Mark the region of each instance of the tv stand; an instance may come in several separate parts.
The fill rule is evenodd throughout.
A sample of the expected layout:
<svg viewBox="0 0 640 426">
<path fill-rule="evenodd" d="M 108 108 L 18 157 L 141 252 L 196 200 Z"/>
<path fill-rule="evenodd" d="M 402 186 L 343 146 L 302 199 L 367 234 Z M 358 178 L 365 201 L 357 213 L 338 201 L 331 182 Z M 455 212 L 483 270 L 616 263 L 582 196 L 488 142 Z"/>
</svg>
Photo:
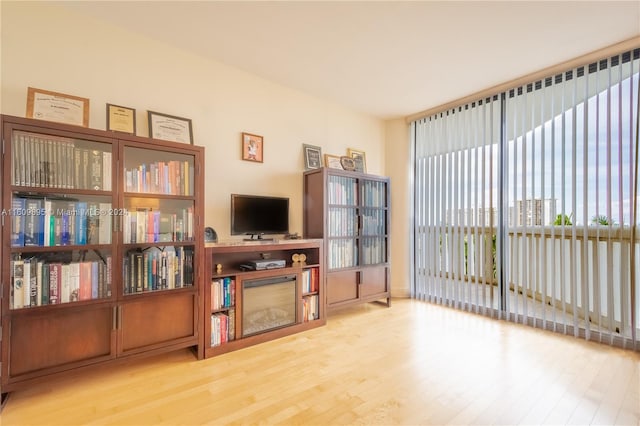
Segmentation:
<svg viewBox="0 0 640 426">
<path fill-rule="evenodd" d="M 326 301 L 325 290 L 323 241 L 319 239 L 313 240 L 283 240 L 261 244 L 255 242 L 205 243 L 205 273 L 204 294 L 201 298 L 204 326 L 201 333 L 201 343 L 198 347 L 198 358 L 207 358 L 325 325 L 326 321 L 325 307 Z M 290 323 L 253 334 L 251 319 L 243 316 L 244 310 L 257 306 L 247 303 L 249 297 L 244 290 L 248 288 L 245 284 L 258 280 L 280 278 L 286 276 L 295 276 L 295 320 Z M 284 265 L 274 268 L 256 270 L 243 266 L 253 261 L 266 258 L 284 261 Z M 283 300 L 282 295 L 286 293 L 280 286 L 277 291 L 272 288 L 259 299 L 265 302 L 275 302 Z M 294 254 L 306 254 L 306 262 L 293 262 Z"/>
</svg>

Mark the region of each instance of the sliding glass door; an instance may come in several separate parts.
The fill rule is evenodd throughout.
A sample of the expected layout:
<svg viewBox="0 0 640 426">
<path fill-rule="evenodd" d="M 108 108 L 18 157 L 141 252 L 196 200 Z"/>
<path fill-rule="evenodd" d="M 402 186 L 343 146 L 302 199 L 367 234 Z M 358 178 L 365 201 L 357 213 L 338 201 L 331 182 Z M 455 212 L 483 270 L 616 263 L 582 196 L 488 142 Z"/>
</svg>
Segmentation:
<svg viewBox="0 0 640 426">
<path fill-rule="evenodd" d="M 487 312 L 497 309 L 495 241 L 498 220 L 497 213 L 498 181 L 497 177 L 501 102 L 497 99 L 487 99 L 433 116 L 414 124 L 416 145 L 415 182 L 415 250 L 416 254 L 414 291 L 415 297 L 466 309 Z"/>
<path fill-rule="evenodd" d="M 636 165 L 640 49 L 584 66 L 416 121 L 412 124 L 415 150 L 415 268 L 413 288 L 414 297 L 621 346 L 636 345 L 640 328 L 640 288 L 636 272 L 640 256 L 634 233 L 637 224 Z"/>
</svg>

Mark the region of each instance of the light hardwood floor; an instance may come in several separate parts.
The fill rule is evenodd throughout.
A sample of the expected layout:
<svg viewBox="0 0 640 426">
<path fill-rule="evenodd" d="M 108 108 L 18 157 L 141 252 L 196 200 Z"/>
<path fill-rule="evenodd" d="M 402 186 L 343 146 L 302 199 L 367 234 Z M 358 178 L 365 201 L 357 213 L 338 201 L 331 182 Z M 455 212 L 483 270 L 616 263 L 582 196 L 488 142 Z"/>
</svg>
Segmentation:
<svg viewBox="0 0 640 426">
<path fill-rule="evenodd" d="M 330 314 L 327 326 L 198 362 L 189 351 L 181 351 L 66 376 L 11 395 L 0 419 L 1 425 L 54 424 L 109 424 L 134 425 L 183 424 L 288 424 L 311 425 L 351 424 L 355 425 L 442 424 L 640 424 L 640 354 L 417 301 L 395 299 L 391 308 L 369 304 Z"/>
</svg>

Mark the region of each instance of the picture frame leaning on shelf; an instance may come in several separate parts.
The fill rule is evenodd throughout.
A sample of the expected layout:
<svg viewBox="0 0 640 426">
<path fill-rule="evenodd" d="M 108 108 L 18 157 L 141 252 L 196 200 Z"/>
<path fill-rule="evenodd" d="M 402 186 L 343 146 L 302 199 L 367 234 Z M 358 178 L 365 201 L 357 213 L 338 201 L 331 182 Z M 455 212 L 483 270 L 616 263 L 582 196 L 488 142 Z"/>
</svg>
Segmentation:
<svg viewBox="0 0 640 426">
<path fill-rule="evenodd" d="M 344 170 L 340 160 L 342 159 L 338 156 L 333 155 L 329 154 L 325 154 L 324 157 L 325 157 L 325 161 L 326 167 L 334 169 Z"/>
<path fill-rule="evenodd" d="M 307 144 L 303 144 L 303 149 L 305 170 L 319 169 L 319 168 L 323 167 L 321 147 Z"/>
<path fill-rule="evenodd" d="M 85 127 L 89 127 L 89 99 L 82 97 L 71 95 L 30 87 L 27 88 L 27 104 L 26 117 L 30 118 L 75 125 Z"/>
<path fill-rule="evenodd" d="M 169 115 L 153 111 L 148 111 L 149 136 L 154 139 L 193 144 L 193 140 L 192 123 L 191 119 Z"/>
<path fill-rule="evenodd" d="M 106 103 L 106 123 L 107 121 L 106 130 L 120 132 L 136 135 L 136 110 L 132 108 Z"/>
<path fill-rule="evenodd" d="M 347 153 L 349 157 L 353 159 L 355 166 L 355 170 L 359 172 L 366 173 L 366 159 L 365 152 L 360 150 L 349 148 Z"/>
</svg>

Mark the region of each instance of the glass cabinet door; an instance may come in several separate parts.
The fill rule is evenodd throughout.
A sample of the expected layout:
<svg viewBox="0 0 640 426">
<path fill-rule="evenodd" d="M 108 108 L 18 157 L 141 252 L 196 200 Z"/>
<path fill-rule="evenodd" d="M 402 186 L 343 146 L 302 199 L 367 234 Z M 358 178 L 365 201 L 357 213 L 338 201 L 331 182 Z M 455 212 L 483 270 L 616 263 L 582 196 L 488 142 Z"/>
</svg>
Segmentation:
<svg viewBox="0 0 640 426">
<path fill-rule="evenodd" d="M 122 291 L 124 295 L 190 287 L 194 286 L 194 255 L 195 245 L 194 218 L 195 205 L 194 188 L 194 155 L 127 146 L 124 149 L 124 166 L 123 175 L 124 185 L 122 235 L 124 245 L 123 258 L 123 286 Z"/>
<path fill-rule="evenodd" d="M 387 226 L 388 222 L 387 195 L 387 190 L 386 183 L 380 181 L 362 180 L 360 184 L 361 204 L 360 212 L 361 218 L 361 227 L 360 231 L 361 239 L 361 265 L 373 265 L 387 262 Z"/>
<path fill-rule="evenodd" d="M 358 213 L 357 209 L 358 195 L 357 182 L 355 178 L 332 175 L 328 175 L 328 182 L 329 189 L 327 210 L 328 218 L 328 269 L 337 269 L 357 266 L 358 252 L 357 240 L 358 234 Z"/>
<path fill-rule="evenodd" d="M 11 134 L 10 177 L 10 208 L 4 211 L 11 218 L 9 274 L 11 278 L 10 309 L 19 309 L 111 298 L 113 217 L 118 213 L 114 208 L 112 165 L 113 167 L 112 143 L 79 139 L 15 129 Z"/>
</svg>

